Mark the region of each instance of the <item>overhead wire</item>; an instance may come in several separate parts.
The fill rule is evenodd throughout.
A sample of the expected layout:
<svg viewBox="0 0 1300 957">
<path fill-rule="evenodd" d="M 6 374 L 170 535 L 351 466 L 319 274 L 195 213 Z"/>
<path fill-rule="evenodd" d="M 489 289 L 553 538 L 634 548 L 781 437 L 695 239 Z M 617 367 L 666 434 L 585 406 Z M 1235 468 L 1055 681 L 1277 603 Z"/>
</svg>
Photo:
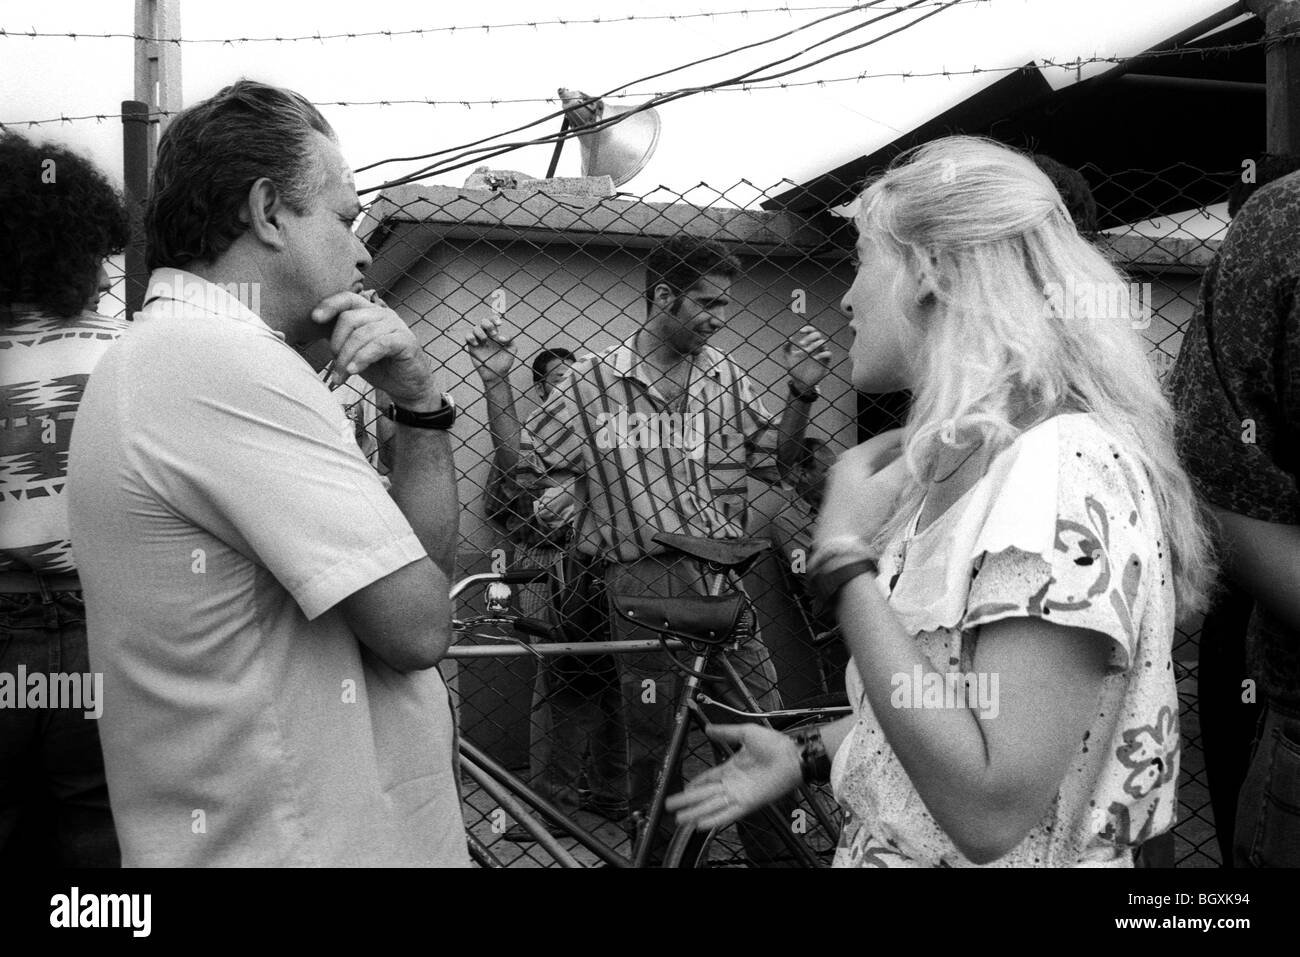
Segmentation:
<svg viewBox="0 0 1300 957">
<path fill-rule="evenodd" d="M 646 110 L 691 95 L 737 84 L 756 74 L 798 58 L 818 47 L 895 15 L 898 11 L 892 10 L 810 45 L 795 53 L 744 72 L 732 78 L 703 86 L 682 89 L 655 97 L 623 113 L 579 129 L 568 129 L 531 140 L 467 150 L 440 163 L 429 166 L 360 192 L 367 193 L 398 186 L 448 172 L 529 146 L 553 144 L 581 135 L 590 135 Z M 832 54 L 817 61 L 821 62 L 862 49 L 905 30 L 955 4 L 958 0 L 949 0 L 936 9 L 898 28 L 864 43 Z M 786 76 L 816 64 L 810 64 L 775 75 Z M 917 1 L 903 8 L 904 12 L 920 5 L 924 0 Z M 379 164 L 371 164 L 367 169 Z"/>
<path fill-rule="evenodd" d="M 674 73 L 778 41 L 836 18 L 874 6 L 884 0 L 870 0 L 866 3 L 856 4 L 771 37 L 739 46 L 620 84 L 601 94 L 588 97 L 585 104 L 615 95 L 618 91 L 635 84 L 646 82 Z M 566 110 L 561 109 L 523 125 L 468 143 L 415 156 L 383 160 L 357 168 L 353 173 L 360 173 L 387 163 L 397 161 L 417 161 L 476 146 L 561 117 Z"/>
</svg>

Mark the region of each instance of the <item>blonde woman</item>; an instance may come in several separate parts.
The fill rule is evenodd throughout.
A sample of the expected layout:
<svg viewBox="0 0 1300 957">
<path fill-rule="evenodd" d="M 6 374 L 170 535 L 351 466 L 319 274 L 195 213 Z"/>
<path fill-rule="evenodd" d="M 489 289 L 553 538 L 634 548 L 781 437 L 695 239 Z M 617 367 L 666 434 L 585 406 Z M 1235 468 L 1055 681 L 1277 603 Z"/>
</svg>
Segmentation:
<svg viewBox="0 0 1300 957">
<path fill-rule="evenodd" d="M 858 276 L 842 302 L 856 336 L 851 352 L 854 385 L 866 394 L 911 389 L 915 398 L 905 429 L 852 449 L 834 466 L 819 519 L 811 577 L 822 598 L 836 611 L 852 656 L 847 679 L 854 715 L 796 739 L 747 724 L 710 732 L 741 750 L 729 762 L 699 777 L 669 803 L 681 821 L 705 828 L 724 825 L 805 781 L 828 777 L 848 818 L 834 862 L 840 866 L 1131 866 L 1136 847 L 1173 825 L 1179 762 L 1178 707 L 1171 656 L 1175 617 L 1199 609 L 1212 574 L 1201 510 L 1175 454 L 1171 413 L 1130 318 L 1127 284 L 1101 254 L 1077 233 L 1055 187 L 1029 158 L 990 141 L 952 136 L 906 154 L 859 197 Z"/>
</svg>

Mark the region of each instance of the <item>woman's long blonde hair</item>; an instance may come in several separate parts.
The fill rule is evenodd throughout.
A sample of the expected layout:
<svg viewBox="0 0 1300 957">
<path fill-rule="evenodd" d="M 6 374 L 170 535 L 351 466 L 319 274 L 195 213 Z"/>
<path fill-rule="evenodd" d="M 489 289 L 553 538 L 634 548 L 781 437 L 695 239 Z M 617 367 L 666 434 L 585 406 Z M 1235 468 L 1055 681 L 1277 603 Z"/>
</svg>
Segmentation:
<svg viewBox="0 0 1300 957">
<path fill-rule="evenodd" d="M 903 155 L 862 193 L 855 218 L 859 232 L 932 276 L 937 302 L 919 332 L 911 410 L 904 432 L 905 454 L 914 479 L 882 536 L 891 535 L 916 511 L 943 447 L 975 437 L 998 452 L 1031 426 L 1059 413 L 1091 412 L 1146 470 L 1172 560 L 1179 616 L 1202 609 L 1215 573 L 1204 512 L 1175 452 L 1173 411 L 1146 356 L 1147 344 L 1133 326 L 1127 282 L 1096 247 L 1078 233 L 1054 185 L 1029 157 L 981 137 L 954 136 L 930 142 Z M 902 300 L 906 275 L 901 269 L 897 290 Z"/>
</svg>

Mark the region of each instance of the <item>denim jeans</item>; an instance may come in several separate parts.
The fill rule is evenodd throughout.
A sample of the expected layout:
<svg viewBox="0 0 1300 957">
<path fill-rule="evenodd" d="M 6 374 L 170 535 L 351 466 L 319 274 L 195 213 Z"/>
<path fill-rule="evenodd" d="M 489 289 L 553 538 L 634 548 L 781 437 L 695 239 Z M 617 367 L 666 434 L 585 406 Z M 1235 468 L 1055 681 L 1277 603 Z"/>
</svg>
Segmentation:
<svg viewBox="0 0 1300 957">
<path fill-rule="evenodd" d="M 1234 844 L 1235 864 L 1239 867 L 1300 867 L 1300 716 L 1285 714 L 1274 707 L 1266 705 L 1248 772 L 1239 796 Z"/>
<path fill-rule="evenodd" d="M 0 865 L 7 869 L 22 867 L 118 867 L 121 858 L 110 809 L 97 721 L 84 715 L 87 708 L 21 708 L 0 706 Z M 84 604 L 78 592 L 56 592 L 43 594 L 0 593 L 0 671 L 16 684 L 21 665 L 27 676 L 89 673 Z M 25 688 L 17 687 L 16 694 L 25 695 Z"/>
</svg>

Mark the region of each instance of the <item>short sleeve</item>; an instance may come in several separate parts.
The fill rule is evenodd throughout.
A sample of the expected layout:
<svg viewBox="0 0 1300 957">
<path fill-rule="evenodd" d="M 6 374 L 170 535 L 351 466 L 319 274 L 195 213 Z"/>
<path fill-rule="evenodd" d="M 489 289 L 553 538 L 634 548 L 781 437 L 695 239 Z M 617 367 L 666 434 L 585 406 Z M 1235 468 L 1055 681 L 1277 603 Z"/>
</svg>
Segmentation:
<svg viewBox="0 0 1300 957">
<path fill-rule="evenodd" d="M 575 511 L 575 503 L 568 483 L 538 475 L 531 469 L 517 469 L 507 476 L 493 462 L 484 496 L 488 519 L 496 524 L 520 545 L 531 546 L 557 539 L 571 522 Z"/>
<path fill-rule="evenodd" d="M 356 443 L 353 424 L 327 389 L 285 344 L 267 336 L 233 336 L 228 343 L 198 342 L 172 374 L 185 381 L 186 389 L 135 411 L 140 467 L 153 475 L 169 505 L 237 551 L 265 567 L 292 596 L 310 621 L 349 595 L 427 554 Z"/>
<path fill-rule="evenodd" d="M 1145 482 L 1138 480 L 1137 464 L 1096 430 L 1062 432 L 1058 450 L 1057 506 L 1052 547 L 1039 554 L 1013 546 L 975 556 L 963 630 L 1014 617 L 1033 617 L 1060 625 L 1100 632 L 1112 638 L 1111 671 L 1126 671 L 1134 653 L 1140 624 L 1152 585 L 1151 577 L 1161 575 L 1162 542 L 1147 516 L 1156 514 Z"/>
<path fill-rule="evenodd" d="M 560 540 L 573 517 L 576 487 L 581 473 L 583 444 L 573 425 L 577 416 L 575 404 L 569 396 L 572 381 L 569 377 L 558 389 L 549 401 L 535 410 L 521 427 L 519 460 L 515 468 L 506 475 L 492 463 L 485 495 L 488 518 L 504 530 L 519 544 L 530 546 Z"/>
<path fill-rule="evenodd" d="M 537 409 L 521 428 L 521 479 L 526 485 L 528 476 L 540 477 L 559 472 L 569 472 L 582 468 L 584 443 L 578 428 L 579 413 L 575 399 L 575 376 L 570 376 L 555 392 L 551 399 Z"/>
</svg>

